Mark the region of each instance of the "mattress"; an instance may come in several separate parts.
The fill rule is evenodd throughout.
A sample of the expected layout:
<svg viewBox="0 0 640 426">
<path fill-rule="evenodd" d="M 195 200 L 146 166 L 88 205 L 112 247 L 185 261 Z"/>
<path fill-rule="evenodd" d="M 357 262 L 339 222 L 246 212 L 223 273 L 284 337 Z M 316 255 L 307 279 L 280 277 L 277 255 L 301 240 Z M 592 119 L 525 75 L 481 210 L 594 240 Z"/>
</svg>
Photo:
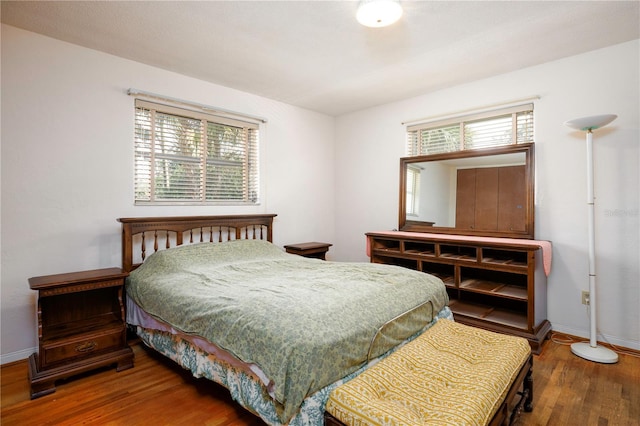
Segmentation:
<svg viewBox="0 0 640 426">
<path fill-rule="evenodd" d="M 359 375 L 418 336 L 415 336 L 383 355 L 370 361 L 354 372 L 307 396 L 302 402 L 294 414 L 284 424 L 282 418 L 282 407 L 274 399 L 268 385 L 269 381 L 257 365 L 244 363 L 211 343 L 199 338 L 181 333 L 169 326 L 152 319 L 142 320 L 145 314 L 129 299 L 129 307 L 128 315 L 138 319 L 130 319 L 134 323 L 138 321 L 146 323 L 148 327 L 136 326 L 136 333 L 146 345 L 161 353 L 192 373 L 194 377 L 203 378 L 216 382 L 228 389 L 232 398 L 242 406 L 262 419 L 267 425 L 275 426 L 323 426 L 325 407 L 330 394 L 333 390 Z M 449 308 L 445 306 L 425 329 L 443 319 L 453 320 L 453 315 Z M 137 314 L 132 313 L 137 310 Z"/>
<path fill-rule="evenodd" d="M 178 333 L 210 342 L 246 365 L 255 365 L 264 376 L 261 380 L 278 407 L 278 422 L 287 423 L 298 410 L 307 397 L 363 367 L 370 360 L 386 353 L 407 339 L 423 331 L 446 306 L 448 301 L 446 290 L 440 280 L 430 275 L 400 267 L 367 263 L 326 262 L 288 254 L 269 242 L 258 240 L 238 240 L 219 244 L 196 244 L 158 252 L 149 257 L 127 280 L 127 295 L 151 317 L 168 325 Z"/>
</svg>

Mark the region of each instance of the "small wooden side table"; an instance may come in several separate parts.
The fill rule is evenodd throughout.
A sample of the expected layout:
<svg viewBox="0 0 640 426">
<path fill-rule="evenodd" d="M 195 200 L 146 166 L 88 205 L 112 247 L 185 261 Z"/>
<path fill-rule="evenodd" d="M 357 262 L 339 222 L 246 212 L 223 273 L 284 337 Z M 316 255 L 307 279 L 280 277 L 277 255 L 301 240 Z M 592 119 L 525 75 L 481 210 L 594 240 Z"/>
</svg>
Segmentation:
<svg viewBox="0 0 640 426">
<path fill-rule="evenodd" d="M 38 291 L 37 311 L 38 333 L 38 352 L 30 356 L 28 365 L 32 399 L 55 392 L 55 381 L 99 367 L 117 364 L 117 372 L 133 367 L 133 353 L 126 340 L 125 310 L 123 300 L 124 283 L 128 273 L 117 267 L 29 278 L 30 289 Z"/>
<path fill-rule="evenodd" d="M 326 260 L 325 257 L 326 253 L 329 249 L 332 244 L 319 242 L 306 242 L 297 244 L 285 245 L 284 247 L 287 253 L 296 254 L 305 257 L 312 258 L 316 258 Z"/>
</svg>

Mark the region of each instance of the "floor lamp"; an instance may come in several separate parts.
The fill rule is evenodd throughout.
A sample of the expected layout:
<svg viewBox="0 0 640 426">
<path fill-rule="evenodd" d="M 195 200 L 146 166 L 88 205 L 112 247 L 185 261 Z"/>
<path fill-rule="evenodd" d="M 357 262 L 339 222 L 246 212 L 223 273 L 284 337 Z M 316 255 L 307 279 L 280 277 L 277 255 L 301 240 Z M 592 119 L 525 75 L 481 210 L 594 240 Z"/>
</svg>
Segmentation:
<svg viewBox="0 0 640 426">
<path fill-rule="evenodd" d="M 595 235 L 594 228 L 595 224 L 594 209 L 594 187 L 592 131 L 607 125 L 617 118 L 617 115 L 597 115 L 571 120 L 564 123 L 566 126 L 586 132 L 587 172 L 587 197 L 589 252 L 589 299 L 590 321 L 590 343 L 584 342 L 571 344 L 571 352 L 578 356 L 591 361 L 603 363 L 617 363 L 618 355 L 610 349 L 597 345 L 596 294 L 595 249 Z"/>
</svg>

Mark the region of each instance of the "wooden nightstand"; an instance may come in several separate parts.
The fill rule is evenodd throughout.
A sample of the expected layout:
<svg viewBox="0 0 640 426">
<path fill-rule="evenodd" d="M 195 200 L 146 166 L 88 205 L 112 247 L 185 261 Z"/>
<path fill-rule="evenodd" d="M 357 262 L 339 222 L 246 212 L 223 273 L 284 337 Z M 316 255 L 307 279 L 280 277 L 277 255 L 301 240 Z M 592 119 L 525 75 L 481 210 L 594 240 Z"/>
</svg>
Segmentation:
<svg viewBox="0 0 640 426">
<path fill-rule="evenodd" d="M 55 381 L 102 366 L 117 364 L 117 371 L 133 367 L 133 353 L 126 340 L 125 311 L 123 301 L 124 280 L 129 274 L 118 267 L 29 278 L 30 289 L 38 291 L 37 311 L 38 333 L 38 352 L 30 356 L 28 365 L 32 399 L 55 392 Z"/>
<path fill-rule="evenodd" d="M 304 243 L 300 243 L 296 244 L 286 245 L 284 247 L 287 253 L 297 254 L 305 257 L 314 258 L 325 260 L 325 255 L 329 248 L 332 244 L 317 242 L 308 242 Z"/>
</svg>

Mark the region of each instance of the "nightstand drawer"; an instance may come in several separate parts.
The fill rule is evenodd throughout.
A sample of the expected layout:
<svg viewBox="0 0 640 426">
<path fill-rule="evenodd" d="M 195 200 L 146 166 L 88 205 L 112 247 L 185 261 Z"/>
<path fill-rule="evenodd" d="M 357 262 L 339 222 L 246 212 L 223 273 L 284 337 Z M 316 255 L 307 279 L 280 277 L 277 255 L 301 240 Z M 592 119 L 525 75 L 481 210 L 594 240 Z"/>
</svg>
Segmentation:
<svg viewBox="0 0 640 426">
<path fill-rule="evenodd" d="M 115 350 L 119 349 L 125 346 L 125 334 L 122 327 L 117 327 L 96 333 L 81 335 L 73 339 L 62 339 L 58 341 L 48 342 L 43 343 L 42 353 L 41 368 L 47 368 L 62 362 L 66 362 L 88 358 L 106 351 Z"/>
</svg>

